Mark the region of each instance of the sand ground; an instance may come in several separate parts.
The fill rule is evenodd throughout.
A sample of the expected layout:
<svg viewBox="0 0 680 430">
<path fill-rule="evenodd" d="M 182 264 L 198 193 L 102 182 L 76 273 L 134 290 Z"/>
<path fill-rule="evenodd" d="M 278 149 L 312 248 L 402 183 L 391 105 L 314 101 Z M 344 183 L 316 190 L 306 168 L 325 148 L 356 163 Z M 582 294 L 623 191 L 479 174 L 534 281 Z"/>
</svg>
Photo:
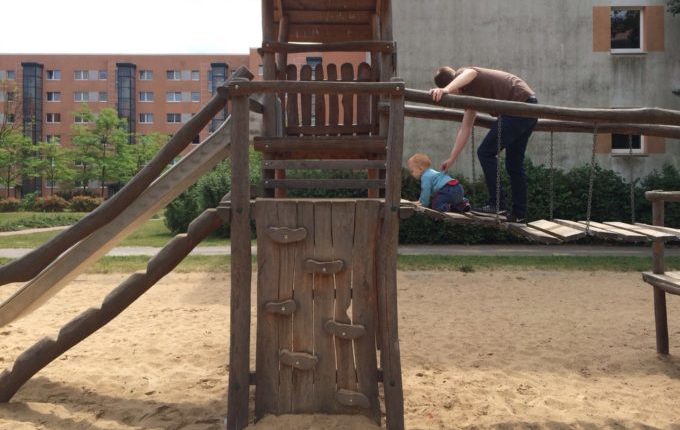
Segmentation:
<svg viewBox="0 0 680 430">
<path fill-rule="evenodd" d="M 432 429 L 583 428 L 680 429 L 680 298 L 670 296 L 668 300 L 672 356 L 665 358 L 656 355 L 651 288 L 642 282 L 638 273 L 496 270 L 464 274 L 457 272 L 399 272 L 400 331 L 404 382 L 406 425 L 408 429 Z M 229 274 L 171 274 L 109 325 L 37 374 L 8 404 L 0 405 L 0 429 L 220 429 L 226 412 L 226 398 L 229 316 Z M 0 330 L 0 370 L 7 367 L 25 349 L 44 336 L 53 336 L 66 321 L 88 307 L 97 306 L 106 293 L 124 279 L 124 275 L 82 275 L 38 311 Z M 374 429 L 366 420 L 323 417 L 284 417 L 261 420 L 256 429 Z M 16 285 L 0 287 L 0 300 L 10 296 Z"/>
</svg>

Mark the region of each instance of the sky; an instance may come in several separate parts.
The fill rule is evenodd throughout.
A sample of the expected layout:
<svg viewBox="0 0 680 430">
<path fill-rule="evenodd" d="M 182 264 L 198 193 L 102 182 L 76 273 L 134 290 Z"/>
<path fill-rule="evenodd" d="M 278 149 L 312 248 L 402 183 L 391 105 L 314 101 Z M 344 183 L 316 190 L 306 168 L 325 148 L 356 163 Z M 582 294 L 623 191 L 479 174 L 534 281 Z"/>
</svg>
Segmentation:
<svg viewBox="0 0 680 430">
<path fill-rule="evenodd" d="M 249 48 L 261 46 L 261 2 L 254 0 L 38 0 L 4 0 L 0 9 L 2 13 L 2 37 L 0 41 L 0 53 L 121 53 L 160 54 L 247 53 Z"/>
</svg>

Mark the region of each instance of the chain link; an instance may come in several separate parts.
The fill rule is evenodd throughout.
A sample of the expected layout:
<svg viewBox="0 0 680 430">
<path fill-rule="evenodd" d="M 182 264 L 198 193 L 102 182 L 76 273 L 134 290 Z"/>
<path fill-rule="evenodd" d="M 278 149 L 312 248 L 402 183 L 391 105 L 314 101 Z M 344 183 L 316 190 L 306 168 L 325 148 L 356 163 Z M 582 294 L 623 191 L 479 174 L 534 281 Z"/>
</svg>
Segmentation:
<svg viewBox="0 0 680 430">
<path fill-rule="evenodd" d="M 554 131 L 551 130 L 550 135 L 550 180 L 549 184 L 550 206 L 550 220 L 552 221 L 554 218 Z"/>
<path fill-rule="evenodd" d="M 471 159 L 472 177 L 471 192 L 472 204 L 474 205 L 476 201 L 475 195 L 476 175 L 475 158 L 476 154 L 475 145 L 475 129 L 473 123 L 471 134 Z"/>
<path fill-rule="evenodd" d="M 595 173 L 596 157 L 596 150 L 597 136 L 598 124 L 596 123 L 594 124 L 593 135 L 592 152 L 590 168 L 590 173 L 588 193 L 587 208 L 586 235 L 590 233 L 590 228 L 592 209 L 592 205 L 593 189 Z"/>
<path fill-rule="evenodd" d="M 497 144 L 496 167 L 497 170 L 496 175 L 496 200 L 495 204 L 496 208 L 496 223 L 500 223 L 500 194 L 501 173 L 500 166 L 500 155 L 502 143 L 502 128 L 501 130 L 502 122 L 502 115 L 499 115 L 497 125 Z"/>
<path fill-rule="evenodd" d="M 629 171 L 630 193 L 631 215 L 631 224 L 635 224 L 635 187 L 634 182 L 633 159 L 633 138 L 632 133 L 629 137 L 629 160 L 628 158 L 629 166 Z"/>
</svg>

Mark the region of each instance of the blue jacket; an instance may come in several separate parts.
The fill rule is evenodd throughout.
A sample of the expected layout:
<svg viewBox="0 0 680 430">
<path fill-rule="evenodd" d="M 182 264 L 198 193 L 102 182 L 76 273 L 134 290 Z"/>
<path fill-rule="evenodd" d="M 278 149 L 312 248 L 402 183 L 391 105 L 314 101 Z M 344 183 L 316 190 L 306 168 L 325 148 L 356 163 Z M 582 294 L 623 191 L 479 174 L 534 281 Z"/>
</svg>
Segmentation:
<svg viewBox="0 0 680 430">
<path fill-rule="evenodd" d="M 445 173 L 434 170 L 430 168 L 425 171 L 420 178 L 421 184 L 421 192 L 419 200 L 423 206 L 430 207 L 432 197 L 435 193 L 443 188 L 448 182 L 454 179 Z"/>
</svg>

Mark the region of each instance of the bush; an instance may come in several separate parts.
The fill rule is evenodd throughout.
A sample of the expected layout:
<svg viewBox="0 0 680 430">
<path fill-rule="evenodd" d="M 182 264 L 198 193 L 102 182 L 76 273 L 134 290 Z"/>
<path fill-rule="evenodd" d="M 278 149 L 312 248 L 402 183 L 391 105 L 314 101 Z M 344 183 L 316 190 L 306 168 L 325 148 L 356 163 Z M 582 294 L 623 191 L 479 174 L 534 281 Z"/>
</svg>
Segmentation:
<svg viewBox="0 0 680 430">
<path fill-rule="evenodd" d="M 0 212 L 15 212 L 19 210 L 21 203 L 22 202 L 18 199 L 14 198 L 9 198 L 5 199 L 0 199 Z"/>
<path fill-rule="evenodd" d="M 25 211 L 35 211 L 36 199 L 40 196 L 35 192 L 32 193 L 28 193 L 23 195 L 19 206 L 20 210 Z"/>
<path fill-rule="evenodd" d="M 97 208 L 103 201 L 103 198 L 84 196 L 74 196 L 71 200 L 69 205 L 69 209 L 74 212 L 90 212 Z"/>
<path fill-rule="evenodd" d="M 68 206 L 69 208 L 69 203 L 64 199 L 58 196 L 50 196 L 44 198 L 40 197 L 36 199 L 34 207 L 35 207 L 35 210 L 45 212 L 63 212 Z"/>
</svg>

